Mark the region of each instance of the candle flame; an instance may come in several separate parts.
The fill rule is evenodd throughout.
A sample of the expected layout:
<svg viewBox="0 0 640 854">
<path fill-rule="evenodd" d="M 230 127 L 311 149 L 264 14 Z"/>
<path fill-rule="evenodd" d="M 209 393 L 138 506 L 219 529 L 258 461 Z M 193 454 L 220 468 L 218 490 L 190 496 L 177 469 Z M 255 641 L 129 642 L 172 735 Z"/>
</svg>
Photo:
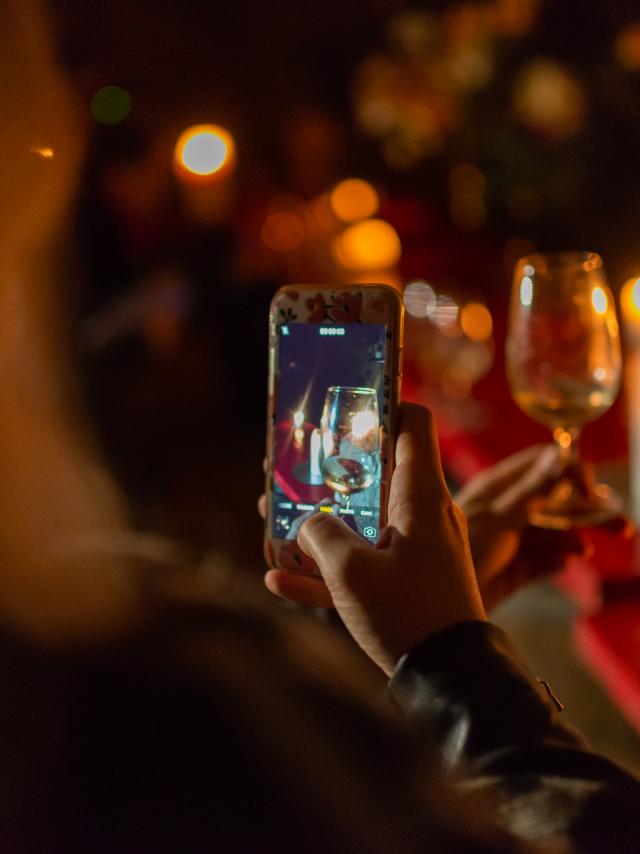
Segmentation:
<svg viewBox="0 0 640 854">
<path fill-rule="evenodd" d="M 198 177 L 208 177 L 220 172 L 231 164 L 235 155 L 235 144 L 231 135 L 226 129 L 216 125 L 198 125 L 186 129 L 180 136 L 176 144 L 174 155 L 175 163 L 185 172 Z"/>
<path fill-rule="evenodd" d="M 45 159 L 52 159 L 55 155 L 53 148 L 47 146 L 45 147 L 30 147 L 29 151 Z"/>
<path fill-rule="evenodd" d="M 361 439 L 377 427 L 377 418 L 376 413 L 370 410 L 368 410 L 355 414 L 352 421 L 352 434 L 354 438 Z"/>
<path fill-rule="evenodd" d="M 601 286 L 595 286 L 592 291 L 591 298 L 593 307 L 596 313 L 603 316 L 607 313 L 608 305 L 607 295 Z"/>
<path fill-rule="evenodd" d="M 640 277 L 634 277 L 626 281 L 622 289 L 620 297 L 623 313 L 626 319 L 636 321 L 640 320 Z"/>
</svg>

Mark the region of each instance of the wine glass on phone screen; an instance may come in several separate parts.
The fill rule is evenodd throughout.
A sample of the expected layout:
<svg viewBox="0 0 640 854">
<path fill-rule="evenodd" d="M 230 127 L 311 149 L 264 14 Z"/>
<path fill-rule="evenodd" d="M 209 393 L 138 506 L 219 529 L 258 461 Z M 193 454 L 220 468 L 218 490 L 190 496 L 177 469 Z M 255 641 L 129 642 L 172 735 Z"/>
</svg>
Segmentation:
<svg viewBox="0 0 640 854">
<path fill-rule="evenodd" d="M 527 415 L 551 428 L 565 463 L 564 475 L 547 498 L 541 500 L 530 512 L 530 522 L 540 527 L 559 529 L 600 524 L 621 512 L 622 502 L 609 486 L 595 483 L 592 473 L 580 461 L 578 443 L 584 425 L 599 418 L 612 404 L 619 390 L 621 374 L 621 352 L 614 300 L 608 287 L 601 258 L 596 254 L 583 251 L 528 255 L 517 263 L 514 276 L 507 343 L 507 370 L 513 399 Z"/>
<path fill-rule="evenodd" d="M 349 510 L 350 496 L 372 486 L 379 471 L 379 417 L 376 391 L 370 388 L 339 386 L 331 386 L 327 390 L 321 421 L 322 453 L 323 459 L 321 468 L 324 481 L 335 493 L 340 505 Z"/>
</svg>

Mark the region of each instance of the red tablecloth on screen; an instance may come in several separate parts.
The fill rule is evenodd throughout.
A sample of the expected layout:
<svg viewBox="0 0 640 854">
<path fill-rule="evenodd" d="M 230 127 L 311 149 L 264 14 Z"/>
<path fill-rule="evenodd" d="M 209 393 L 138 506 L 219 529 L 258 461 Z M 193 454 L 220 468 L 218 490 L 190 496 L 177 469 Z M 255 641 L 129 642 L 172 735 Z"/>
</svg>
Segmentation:
<svg viewBox="0 0 640 854">
<path fill-rule="evenodd" d="M 314 485 L 305 482 L 309 464 L 309 444 L 314 425 L 307 422 L 300 428 L 304 434 L 300 441 L 296 442 L 292 422 L 281 422 L 276 426 L 278 455 L 275 462 L 274 479 L 276 484 L 291 502 L 313 505 L 325 498 L 334 496 L 332 492 L 324 483 Z"/>
</svg>

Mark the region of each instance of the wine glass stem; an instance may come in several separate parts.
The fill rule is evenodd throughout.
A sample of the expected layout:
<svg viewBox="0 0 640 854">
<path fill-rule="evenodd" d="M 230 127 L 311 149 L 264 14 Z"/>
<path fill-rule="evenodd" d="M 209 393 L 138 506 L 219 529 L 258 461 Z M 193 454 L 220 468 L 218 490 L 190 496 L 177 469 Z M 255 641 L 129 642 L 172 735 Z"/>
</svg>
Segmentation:
<svg viewBox="0 0 640 854">
<path fill-rule="evenodd" d="M 561 458 L 567 468 L 578 464 L 580 459 L 579 450 L 579 445 L 582 429 L 574 427 L 567 427 L 557 426 L 553 432 L 553 437 L 560 450 Z"/>
</svg>

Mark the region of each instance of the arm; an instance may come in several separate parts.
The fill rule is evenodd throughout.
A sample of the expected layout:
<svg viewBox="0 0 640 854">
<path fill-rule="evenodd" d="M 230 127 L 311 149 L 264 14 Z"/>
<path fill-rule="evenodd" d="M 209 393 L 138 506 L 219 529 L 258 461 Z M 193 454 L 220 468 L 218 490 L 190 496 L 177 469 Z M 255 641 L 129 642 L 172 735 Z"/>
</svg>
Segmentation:
<svg viewBox="0 0 640 854">
<path fill-rule="evenodd" d="M 548 741 L 571 748 L 585 749 L 584 741 L 563 721 L 560 704 L 547 685 L 539 680 L 526 668 L 503 631 L 490 623 L 468 622 L 445 630 L 421 643 L 401 659 L 390 682 L 391 697 L 410 720 L 418 724 L 427 724 L 436 737 L 449 766 L 464 761 L 482 767 L 489 755 L 511 750 L 514 745 L 533 746 Z"/>
<path fill-rule="evenodd" d="M 357 643 L 391 678 L 390 694 L 411 722 L 434 736 L 448 765 L 465 785 L 483 788 L 497 799 L 503 823 L 523 838 L 538 840 L 577 838 L 572 823 L 583 822 L 588 839 L 610 830 L 596 806 L 606 804 L 605 814 L 619 815 L 619 834 L 639 832 L 640 786 L 634 779 L 605 759 L 589 752 L 582 741 L 562 720 L 557 702 L 520 660 L 504 634 L 486 621 L 469 548 L 465 520 L 444 486 L 433 423 L 419 407 L 403 407 L 389 510 L 390 525 L 376 548 L 362 541 L 338 519 L 322 513 L 309 519 L 302 527 L 297 541 L 320 569 L 322 579 L 272 569 L 265 581 L 272 592 L 306 605 L 334 606 Z M 586 850 L 614 850 L 605 846 Z"/>
</svg>

